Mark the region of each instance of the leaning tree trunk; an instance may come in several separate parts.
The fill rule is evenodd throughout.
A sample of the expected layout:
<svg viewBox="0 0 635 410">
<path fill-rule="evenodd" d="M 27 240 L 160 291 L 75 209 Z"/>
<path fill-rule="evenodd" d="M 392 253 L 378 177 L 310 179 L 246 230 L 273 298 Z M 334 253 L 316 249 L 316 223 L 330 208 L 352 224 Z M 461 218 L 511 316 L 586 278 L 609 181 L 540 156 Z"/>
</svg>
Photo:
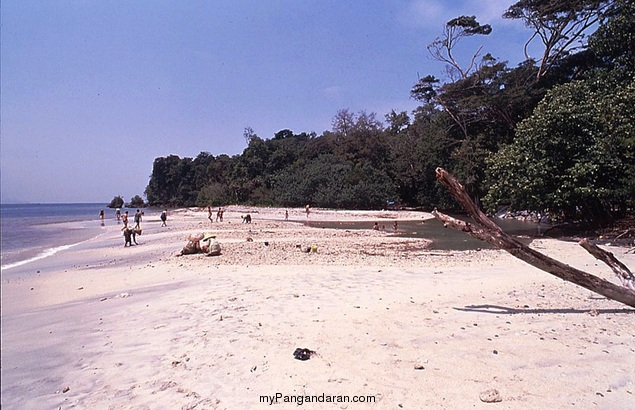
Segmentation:
<svg viewBox="0 0 635 410">
<path fill-rule="evenodd" d="M 524 245 L 502 231 L 503 230 L 486 216 L 471 199 L 461 184 L 449 173 L 441 168 L 436 168 L 436 177 L 449 191 L 468 213 L 478 226 L 451 217 L 437 211 L 433 211 L 434 216 L 443 222 L 445 226 L 463 231 L 479 239 L 487 242 L 540 269 L 606 297 L 635 308 L 635 291 L 631 288 L 633 284 L 633 276 L 623 264 L 613 269 L 619 271 L 618 275 L 626 287 L 622 287 L 560 262 Z M 600 253 L 605 252 L 596 247 Z M 600 260 L 607 261 L 605 257 Z"/>
</svg>

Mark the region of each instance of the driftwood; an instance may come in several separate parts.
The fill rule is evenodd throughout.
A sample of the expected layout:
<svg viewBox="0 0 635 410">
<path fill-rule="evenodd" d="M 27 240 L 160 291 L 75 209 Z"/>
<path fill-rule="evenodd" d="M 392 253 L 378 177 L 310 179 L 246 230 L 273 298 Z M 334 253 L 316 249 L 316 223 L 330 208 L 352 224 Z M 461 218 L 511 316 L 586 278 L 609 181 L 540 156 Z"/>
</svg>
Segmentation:
<svg viewBox="0 0 635 410">
<path fill-rule="evenodd" d="M 463 207 L 478 226 L 451 217 L 436 211 L 432 211 L 435 217 L 443 222 L 444 226 L 453 228 L 467 233 L 474 237 L 494 245 L 508 252 L 514 256 L 536 267 L 560 278 L 578 285 L 613 300 L 635 307 L 635 290 L 620 286 L 560 262 L 524 245 L 502 231 L 502 229 L 487 217 L 471 199 L 461 184 L 450 174 L 442 168 L 436 168 L 436 174 L 437 178 Z M 632 274 L 624 276 L 619 272 L 620 279 L 625 278 L 627 283 L 633 283 Z M 601 252 L 607 253 L 596 247 Z"/>
<path fill-rule="evenodd" d="M 635 278 L 629 268 L 622 263 L 610 252 L 605 251 L 589 241 L 585 238 L 578 243 L 592 255 L 606 264 L 611 268 L 621 282 L 623 286 L 635 291 Z"/>
</svg>

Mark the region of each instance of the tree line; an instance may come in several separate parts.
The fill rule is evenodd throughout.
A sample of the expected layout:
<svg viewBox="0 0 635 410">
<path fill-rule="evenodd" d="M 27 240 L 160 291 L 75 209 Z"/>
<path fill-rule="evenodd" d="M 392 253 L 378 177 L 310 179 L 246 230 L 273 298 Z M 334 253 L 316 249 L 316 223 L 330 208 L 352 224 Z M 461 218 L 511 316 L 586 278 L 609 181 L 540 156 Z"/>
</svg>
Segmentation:
<svg viewBox="0 0 635 410">
<path fill-rule="evenodd" d="M 339 110 L 333 118 L 331 130 L 318 134 L 283 129 L 267 140 L 248 128 L 244 131 L 247 146 L 240 156 L 216 155 L 203 151 L 195 158 L 171 156 L 156 158 L 145 194 L 150 206 L 216 206 L 232 203 L 293 207 L 308 204 L 319 207 L 377 209 L 393 203 L 412 207 L 456 209 L 456 203 L 435 180 L 435 169 L 443 166 L 462 181 L 470 195 L 490 212 L 503 205 L 512 209 L 544 212 L 562 220 L 606 224 L 632 209 L 635 195 L 635 9 L 633 0 L 521 0 L 511 6 L 502 17 L 522 20 L 531 30 L 527 43 L 540 42 L 542 54 L 513 67 L 478 48 L 464 66 L 454 58 L 463 38 L 487 36 L 493 28 L 479 23 L 475 16 L 461 16 L 447 22 L 442 35 L 427 46 L 432 57 L 447 64 L 446 77 L 422 76 L 409 92 L 420 104 L 412 113 L 392 111 L 380 118 L 374 113 Z"/>
</svg>

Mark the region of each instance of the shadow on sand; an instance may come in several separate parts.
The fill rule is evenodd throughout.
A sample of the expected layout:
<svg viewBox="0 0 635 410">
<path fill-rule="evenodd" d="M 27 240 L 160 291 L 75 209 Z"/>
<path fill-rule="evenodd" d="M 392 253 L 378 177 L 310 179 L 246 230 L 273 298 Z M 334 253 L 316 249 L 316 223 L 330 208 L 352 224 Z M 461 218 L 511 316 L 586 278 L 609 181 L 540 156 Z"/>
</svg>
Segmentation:
<svg viewBox="0 0 635 410">
<path fill-rule="evenodd" d="M 574 309 L 570 308 L 564 309 L 541 309 L 515 308 L 493 305 L 469 305 L 462 308 L 454 307 L 455 310 L 470 312 L 486 313 L 511 315 L 520 314 L 599 314 L 620 314 L 635 315 L 635 309 L 631 308 L 611 309 Z"/>
</svg>

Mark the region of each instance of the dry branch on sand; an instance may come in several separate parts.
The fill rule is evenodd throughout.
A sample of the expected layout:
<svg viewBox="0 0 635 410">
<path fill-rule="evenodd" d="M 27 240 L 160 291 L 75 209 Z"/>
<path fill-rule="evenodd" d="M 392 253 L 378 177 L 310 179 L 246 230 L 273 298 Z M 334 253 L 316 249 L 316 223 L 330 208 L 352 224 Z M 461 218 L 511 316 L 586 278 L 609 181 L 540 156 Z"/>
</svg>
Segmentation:
<svg viewBox="0 0 635 410">
<path fill-rule="evenodd" d="M 436 174 L 437 178 L 463 207 L 478 226 L 451 217 L 435 210 L 433 213 L 436 218 L 444 222 L 444 226 L 453 228 L 467 233 L 476 238 L 494 245 L 508 252 L 514 256 L 536 267 L 562 279 L 576 284 L 608 298 L 625 304 L 635 308 L 635 289 L 633 289 L 633 275 L 628 269 L 610 254 L 597 247 L 593 248 L 592 254 L 609 265 L 617 274 L 624 286 L 620 286 L 560 262 L 524 245 L 502 231 L 500 227 L 488 218 L 471 199 L 462 185 L 452 175 L 442 168 L 436 168 Z M 581 244 L 587 251 L 591 248 Z"/>
</svg>

